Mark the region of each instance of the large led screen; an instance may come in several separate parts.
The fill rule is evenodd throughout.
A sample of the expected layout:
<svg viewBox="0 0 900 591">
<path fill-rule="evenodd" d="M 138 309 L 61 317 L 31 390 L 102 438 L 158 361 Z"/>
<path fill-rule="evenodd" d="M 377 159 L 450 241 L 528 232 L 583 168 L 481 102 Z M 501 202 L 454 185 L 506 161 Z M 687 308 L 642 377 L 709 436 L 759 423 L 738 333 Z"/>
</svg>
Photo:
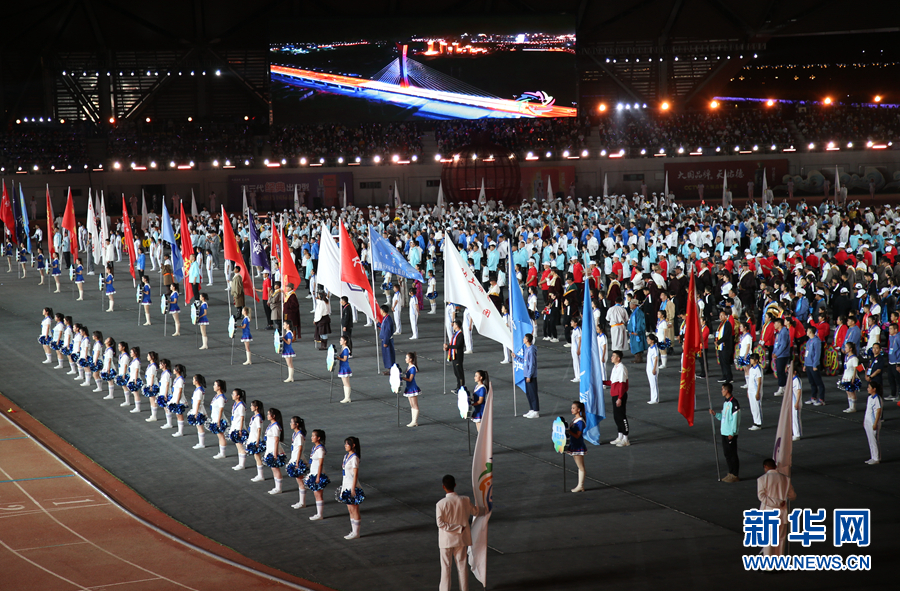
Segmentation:
<svg viewBox="0 0 900 591">
<path fill-rule="evenodd" d="M 576 116 L 576 65 L 574 21 L 571 17 L 493 18 L 453 19 L 368 19 L 361 21 L 304 21 L 300 23 L 273 23 L 270 50 L 273 114 L 276 123 L 299 123 L 555 117 Z"/>
</svg>

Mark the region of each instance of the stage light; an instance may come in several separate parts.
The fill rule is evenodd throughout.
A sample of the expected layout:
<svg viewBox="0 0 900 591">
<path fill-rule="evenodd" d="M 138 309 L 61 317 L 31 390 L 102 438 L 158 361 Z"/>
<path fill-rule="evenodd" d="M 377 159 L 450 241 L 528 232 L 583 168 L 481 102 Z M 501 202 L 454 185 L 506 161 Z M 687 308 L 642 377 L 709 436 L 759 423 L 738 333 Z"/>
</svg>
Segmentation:
<svg viewBox="0 0 900 591">
<path fill-rule="evenodd" d="M 169 161 L 171 162 L 169 164 L 170 168 L 174 168 L 176 167 L 176 163 L 173 161 Z"/>
<path fill-rule="evenodd" d="M 231 166 L 230 160 L 227 160 L 226 158 L 225 162 L 225 166 Z"/>
<path fill-rule="evenodd" d="M 248 121 L 249 120 L 249 116 L 246 116 L 245 114 L 244 119 L 246 121 Z"/>
<path fill-rule="evenodd" d="M 619 103 L 618 103 L 616 107 L 617 112 L 618 111 L 620 111 L 624 108 L 623 104 Z"/>
<path fill-rule="evenodd" d="M 110 117 L 109 120 L 110 125 L 115 123 L 115 117 Z"/>
<path fill-rule="evenodd" d="M 810 150 L 814 149 L 814 143 L 809 143 L 808 147 Z"/>
<path fill-rule="evenodd" d="M 36 171 L 40 168 L 38 166 L 36 163 L 33 167 L 33 170 Z"/>
<path fill-rule="evenodd" d="M 626 110 L 630 110 L 631 109 L 631 105 L 630 104 L 626 104 L 625 107 Z"/>
<path fill-rule="evenodd" d="M 768 99 L 766 102 L 766 106 L 769 107 L 771 107 L 775 105 L 775 101 L 772 99 Z"/>
<path fill-rule="evenodd" d="M 213 160 L 212 164 L 214 168 L 219 166 L 219 164 L 218 160 Z"/>
<path fill-rule="evenodd" d="M 413 162 L 417 162 L 418 158 L 418 156 L 416 155 L 412 155 L 411 159 Z"/>
<path fill-rule="evenodd" d="M 320 157 L 319 162 L 319 164 L 323 164 L 325 163 L 325 159 L 322 157 Z"/>
<path fill-rule="evenodd" d="M 380 155 L 375 155 L 373 159 L 376 164 L 380 163 L 381 159 Z"/>
<path fill-rule="evenodd" d="M 640 108 L 640 104 L 639 103 L 635 103 L 634 105 L 634 109 L 638 109 Z"/>
<path fill-rule="evenodd" d="M 833 142 L 828 142 L 827 147 L 829 148 L 833 148 L 834 146 L 834 142 L 832 141 Z"/>
<path fill-rule="evenodd" d="M 193 76 L 194 76 L 195 72 L 194 74 L 194 71 L 191 71 L 190 75 Z"/>
<path fill-rule="evenodd" d="M 152 122 L 150 117 L 146 117 L 148 118 L 145 118 L 145 122 L 148 123 Z"/>
<path fill-rule="evenodd" d="M 119 170 L 121 166 L 119 162 L 115 162 L 114 164 L 114 168 L 117 170 Z"/>
<path fill-rule="evenodd" d="M 776 149 L 776 145 L 774 144 L 772 145 L 771 145 L 770 149 L 773 151 L 777 150 Z"/>
<path fill-rule="evenodd" d="M 851 148 L 853 147 L 853 143 L 852 142 L 848 142 L 847 147 L 847 148 Z"/>
<path fill-rule="evenodd" d="M 546 152 L 545 156 L 546 158 L 550 158 L 552 155 L 553 154 L 549 151 L 547 152 Z"/>
<path fill-rule="evenodd" d="M 86 163 L 84 166 L 84 169 L 88 169 L 88 165 Z"/>
<path fill-rule="evenodd" d="M 287 164 L 287 160 L 283 158 L 281 161 L 282 166 Z"/>
<path fill-rule="evenodd" d="M 192 122 L 193 120 L 191 116 L 190 115 L 187 119 L 188 122 Z"/>
<path fill-rule="evenodd" d="M 189 166 L 193 168 L 195 165 L 194 161 L 190 161 L 189 164 Z"/>
<path fill-rule="evenodd" d="M 721 151 L 721 147 L 717 146 L 716 148 L 716 152 L 719 153 Z"/>
<path fill-rule="evenodd" d="M 305 157 L 301 157 L 299 161 L 301 165 L 305 165 L 307 164 L 307 160 Z"/>
<path fill-rule="evenodd" d="M 50 169 L 53 170 L 55 170 L 55 165 L 51 165 Z"/>
<path fill-rule="evenodd" d="M 607 110 L 607 106 L 603 103 L 602 103 L 598 105 L 598 111 L 600 112 L 604 112 Z"/>
<path fill-rule="evenodd" d="M 833 102 L 831 97 L 825 97 L 823 101 L 824 104 L 827 105 L 831 105 L 832 103 Z"/>
<path fill-rule="evenodd" d="M 866 147 L 871 148 L 874 144 L 874 142 L 870 141 L 868 141 L 866 145 Z"/>
<path fill-rule="evenodd" d="M 43 122 L 44 120 L 44 118 L 42 117 L 39 118 L 40 122 Z"/>
<path fill-rule="evenodd" d="M 605 156 L 607 155 L 607 151 L 604 149 L 603 151 L 602 149 L 600 154 L 601 156 Z"/>
<path fill-rule="evenodd" d="M 270 161 L 268 160 L 270 159 L 265 159 L 264 162 L 265 165 L 268 166 Z"/>
<path fill-rule="evenodd" d="M 216 76 L 220 76 L 221 74 L 220 70 L 216 70 L 215 74 Z"/>
<path fill-rule="evenodd" d="M 754 145 L 752 149 L 754 151 L 758 151 L 758 145 Z"/>
<path fill-rule="evenodd" d="M 718 101 L 714 100 L 713 100 L 709 103 L 709 107 L 712 109 L 715 109 L 719 107 L 719 105 Z"/>
<path fill-rule="evenodd" d="M 640 154 L 642 155 L 646 155 L 646 149 L 641 148 L 643 149 L 640 150 Z"/>
<path fill-rule="evenodd" d="M 684 152 L 684 151 L 683 147 L 679 147 L 677 151 L 679 154 L 683 154 Z"/>
<path fill-rule="evenodd" d="M 669 110 L 670 106 L 670 104 L 666 101 L 665 101 L 661 103 L 660 108 L 663 111 L 665 111 Z"/>
<path fill-rule="evenodd" d="M 21 120 L 19 119 L 17 119 L 16 122 L 17 124 L 21 124 Z"/>
<path fill-rule="evenodd" d="M 881 102 L 882 98 L 880 95 L 876 95 L 873 100 L 877 103 L 880 102 Z"/>
<path fill-rule="evenodd" d="M 400 158 L 398 154 L 394 154 L 392 157 L 392 162 L 396 163 L 397 162 L 401 159 Z M 473 153 L 472 159 L 474 160 L 476 159 L 476 155 L 474 154 Z"/>
<path fill-rule="evenodd" d="M 587 157 L 589 156 L 589 151 L 585 149 L 581 152 L 581 156 L 586 158 Z"/>
<path fill-rule="evenodd" d="M 660 148 L 659 153 L 661 154 L 665 154 L 665 148 Z"/>
<path fill-rule="evenodd" d="M 67 166 L 67 169 L 71 170 L 72 167 L 71 164 Z"/>
<path fill-rule="evenodd" d="M 441 160 L 441 156 L 438 152 L 438 154 L 435 154 L 434 159 L 437 163 L 438 162 Z"/>
<path fill-rule="evenodd" d="M 361 157 L 357 156 L 355 159 L 356 164 L 361 162 Z"/>
<path fill-rule="evenodd" d="M 250 161 L 245 159 L 244 164 L 245 166 L 249 166 L 250 165 Z"/>
<path fill-rule="evenodd" d="M 567 150 L 566 149 L 563 153 L 563 157 L 568 158 L 570 154 L 571 153 Z"/>
<path fill-rule="evenodd" d="M 152 160 L 150 164 L 151 168 L 156 168 L 157 166 L 156 162 Z"/>
<path fill-rule="evenodd" d="M 734 151 L 737 152 L 738 152 L 740 148 L 736 145 L 734 148 Z"/>
</svg>

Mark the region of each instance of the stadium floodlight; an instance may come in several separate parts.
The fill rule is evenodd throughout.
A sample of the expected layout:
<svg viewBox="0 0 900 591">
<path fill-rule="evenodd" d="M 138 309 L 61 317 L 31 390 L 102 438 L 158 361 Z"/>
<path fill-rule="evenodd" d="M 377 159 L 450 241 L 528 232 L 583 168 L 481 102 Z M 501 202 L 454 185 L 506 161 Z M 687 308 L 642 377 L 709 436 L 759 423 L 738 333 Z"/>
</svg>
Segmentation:
<svg viewBox="0 0 900 591">
<path fill-rule="evenodd" d="M 833 101 L 831 97 L 825 97 L 823 101 L 824 104 L 826 105 L 830 105 L 834 102 Z"/>
<path fill-rule="evenodd" d="M 193 168 L 195 166 L 195 162 L 194 161 L 190 161 L 189 164 L 189 166 Z"/>
<path fill-rule="evenodd" d="M 400 158 L 401 157 L 397 154 L 394 154 L 392 157 L 392 162 L 397 163 L 395 162 L 399 162 Z M 476 157 L 473 153 L 473 161 Z"/>
<path fill-rule="evenodd" d="M 809 143 L 808 147 L 810 150 L 814 149 L 814 143 L 810 142 L 812 143 Z"/>
<path fill-rule="evenodd" d="M 634 109 L 638 109 L 640 108 L 640 104 L 639 103 L 635 103 L 634 105 Z"/>
<path fill-rule="evenodd" d="M 214 168 L 219 166 L 219 164 L 218 160 L 213 160 L 212 164 Z"/>
<path fill-rule="evenodd" d="M 734 148 L 734 151 L 737 152 L 740 150 L 739 146 L 736 145 Z"/>
<path fill-rule="evenodd" d="M 665 148 L 660 148 L 659 153 L 661 154 L 665 154 Z"/>
<path fill-rule="evenodd" d="M 775 101 L 772 99 L 768 99 L 766 102 L 766 106 L 769 107 L 771 107 L 775 105 Z"/>
<path fill-rule="evenodd" d="M 441 156 L 438 152 L 437 154 L 435 154 L 434 159 L 435 161 L 439 161 L 441 160 Z"/>
<path fill-rule="evenodd" d="M 361 162 L 361 158 L 358 156 L 355 158 L 355 162 L 359 163 Z"/>
<path fill-rule="evenodd" d="M 880 95 L 875 95 L 874 99 L 872 100 L 877 103 L 881 102 L 882 98 Z"/>
<path fill-rule="evenodd" d="M 265 159 L 264 162 L 265 165 L 268 166 L 270 161 L 268 160 L 270 159 Z"/>
<path fill-rule="evenodd" d="M 853 143 L 852 142 L 848 142 L 847 144 L 847 148 L 851 148 L 853 147 Z"/>
<path fill-rule="evenodd" d="M 376 164 L 380 163 L 381 159 L 380 155 L 375 155 L 373 159 Z"/>
<path fill-rule="evenodd" d="M 616 107 L 617 112 L 618 111 L 621 111 L 624 107 L 622 103 L 618 103 Z"/>
<path fill-rule="evenodd" d="M 717 109 L 719 106 L 719 102 L 715 100 L 713 100 L 709 103 L 709 107 L 712 109 Z"/>
<path fill-rule="evenodd" d="M 677 151 L 679 154 L 683 154 L 684 152 L 684 151 L 683 147 L 679 147 Z"/>
<path fill-rule="evenodd" d="M 282 166 L 287 164 L 287 160 L 283 158 L 281 161 Z"/>
<path fill-rule="evenodd" d="M 36 163 L 33 167 L 34 172 L 35 171 L 38 171 L 39 167 Z"/>
<path fill-rule="evenodd" d="M 752 148 L 753 151 L 758 151 L 758 145 L 754 145 Z"/>
<path fill-rule="evenodd" d="M 151 168 L 155 168 L 157 167 L 157 163 L 154 161 L 150 161 L 152 162 L 150 164 Z"/>
<path fill-rule="evenodd" d="M 717 153 L 721 152 L 721 148 L 722 147 L 718 146 L 717 145 L 716 150 Z"/>
<path fill-rule="evenodd" d="M 585 158 L 589 156 L 589 151 L 586 149 L 581 152 L 581 157 L 585 157 Z"/>
<path fill-rule="evenodd" d="M 322 157 L 320 157 L 319 162 L 319 164 L 323 164 L 325 163 L 325 159 Z"/>
<path fill-rule="evenodd" d="M 549 151 L 547 151 L 545 155 L 546 158 L 550 158 L 552 155 L 553 154 Z"/>
<path fill-rule="evenodd" d="M 301 157 L 299 161 L 301 165 L 305 165 L 307 164 L 307 160 L 305 157 Z"/>
<path fill-rule="evenodd" d="M 176 167 L 176 163 L 173 161 L 169 161 L 171 162 L 169 164 L 170 168 L 174 168 Z"/>
<path fill-rule="evenodd" d="M 418 156 L 416 155 L 412 155 L 411 158 L 412 161 L 415 162 L 418 160 Z"/>
<path fill-rule="evenodd" d="M 217 69 L 215 72 L 216 77 L 217 76 L 221 76 L 221 74 L 220 70 Z"/>
<path fill-rule="evenodd" d="M 341 164 L 344 162 L 344 158 L 342 156 L 337 159 L 338 163 Z"/>
<path fill-rule="evenodd" d="M 114 165 L 114 169 L 118 170 L 122 167 L 121 166 L 120 162 L 115 162 Z"/>
<path fill-rule="evenodd" d="M 570 154 L 571 153 L 567 150 L 566 149 L 563 153 L 563 157 L 568 158 Z"/>
<path fill-rule="evenodd" d="M 225 162 L 225 166 L 231 166 L 230 160 L 226 159 Z"/>
<path fill-rule="evenodd" d="M 646 155 L 646 149 L 642 148 L 640 151 L 641 156 L 642 155 Z"/>
<path fill-rule="evenodd" d="M 630 104 L 626 104 L 625 107 L 626 110 L 630 110 L 631 109 L 631 105 Z"/>
<path fill-rule="evenodd" d="M 250 165 L 250 161 L 247 159 L 245 159 L 244 164 L 245 166 L 249 166 Z"/>
<path fill-rule="evenodd" d="M 667 101 L 663 101 L 660 106 L 660 108 L 662 111 L 666 111 L 670 109 L 670 105 Z"/>
<path fill-rule="evenodd" d="M 606 104 L 602 103 L 598 105 L 598 109 L 600 112 L 604 112 L 608 109 L 607 108 Z"/>
<path fill-rule="evenodd" d="M 774 144 L 772 144 L 770 148 L 773 151 L 777 150 L 776 149 L 776 145 Z"/>
</svg>

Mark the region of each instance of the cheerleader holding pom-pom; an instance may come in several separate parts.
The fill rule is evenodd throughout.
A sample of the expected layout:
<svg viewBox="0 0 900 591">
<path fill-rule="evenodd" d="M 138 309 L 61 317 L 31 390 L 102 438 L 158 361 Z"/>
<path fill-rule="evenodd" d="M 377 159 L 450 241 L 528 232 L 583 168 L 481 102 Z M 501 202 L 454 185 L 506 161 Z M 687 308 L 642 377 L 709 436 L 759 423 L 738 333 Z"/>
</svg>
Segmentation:
<svg viewBox="0 0 900 591">
<path fill-rule="evenodd" d="M 667 351 L 670 345 L 670 340 L 666 336 L 669 325 L 665 310 L 659 310 L 657 314 L 658 316 L 655 333 L 659 342 L 660 358 L 660 363 L 658 369 L 663 369 L 666 367 L 667 357 Z"/>
<path fill-rule="evenodd" d="M 248 440 L 248 432 L 245 427 L 245 412 L 246 392 L 240 388 L 233 390 L 232 395 L 233 404 L 231 414 L 231 428 L 229 432 L 229 437 L 236 445 L 238 453 L 238 464 L 233 467 L 233 470 L 245 470 L 246 450 L 243 444 Z"/>
<path fill-rule="evenodd" d="M 43 285 L 45 276 L 45 268 L 44 257 L 42 248 L 39 247 L 37 250 L 37 254 L 35 258 L 35 264 L 38 268 L 40 277 L 40 281 L 39 285 Z"/>
<path fill-rule="evenodd" d="M 198 442 L 192 449 L 201 449 L 205 448 L 205 431 L 204 424 L 207 420 L 204 403 L 206 384 L 205 378 L 200 374 L 195 374 L 192 381 L 195 388 L 192 395 L 192 406 L 187 418 L 189 424 L 197 427 Z"/>
<path fill-rule="evenodd" d="M 359 505 L 365 498 L 363 489 L 357 487 L 358 481 L 358 474 L 361 452 L 359 439 L 355 437 L 348 437 L 344 443 L 346 453 L 342 463 L 342 483 L 337 495 L 337 500 L 347 505 L 351 524 L 351 532 L 343 537 L 348 540 L 360 537 L 359 531 L 361 522 Z"/>
<path fill-rule="evenodd" d="M 150 307 L 152 303 L 151 294 L 151 288 L 148 275 L 142 275 L 141 296 L 141 305 L 144 311 L 145 321 L 144 326 L 151 326 L 150 315 Z"/>
<path fill-rule="evenodd" d="M 166 423 L 159 428 L 164 429 L 169 429 L 173 427 L 172 422 L 172 414 L 168 407 L 169 402 L 171 398 L 170 390 L 172 383 L 172 375 L 171 371 L 172 365 L 170 360 L 165 358 L 160 360 L 160 391 L 156 398 L 157 405 L 163 409 L 166 417 Z"/>
<path fill-rule="evenodd" d="M 171 414 L 176 416 L 177 422 L 177 432 L 172 434 L 172 437 L 179 437 L 183 436 L 185 420 L 184 416 L 186 408 L 184 393 L 184 380 L 186 373 L 186 368 L 181 364 L 176 364 L 173 371 L 174 375 L 171 398 L 167 407 Z"/>
<path fill-rule="evenodd" d="M 302 459 L 302 454 L 306 436 L 305 424 L 302 418 L 298 416 L 292 416 L 290 425 L 293 433 L 291 443 L 291 457 L 286 469 L 287 475 L 296 479 L 299 486 L 299 502 L 292 505 L 293 509 L 305 508 L 306 489 L 304 482 L 304 476 L 308 473 L 309 467 Z"/>
<path fill-rule="evenodd" d="M 306 487 L 314 492 L 316 503 L 316 514 L 308 518 L 313 521 L 323 519 L 324 501 L 323 490 L 331 482 L 323 472 L 324 459 L 327 453 L 325 447 L 326 435 L 324 431 L 320 429 L 314 429 L 311 434 L 311 441 L 314 446 L 311 452 L 309 465 L 310 469 L 304 483 Z"/>
<path fill-rule="evenodd" d="M 90 353 L 91 339 L 88 327 L 82 325 L 80 330 L 81 338 L 79 345 L 79 357 L 77 363 L 79 367 L 79 373 L 75 380 L 84 380 L 83 386 L 89 385 L 90 375 Z"/>
<path fill-rule="evenodd" d="M 102 391 L 101 384 L 100 370 L 102 369 L 102 360 L 103 338 L 101 331 L 94 331 L 92 335 L 92 350 L 90 356 L 90 368 L 91 372 L 82 386 L 90 386 L 90 379 L 92 376 L 97 387 L 92 391 L 97 392 Z"/>
<path fill-rule="evenodd" d="M 72 369 L 69 373 L 75 375 L 74 381 L 80 380 L 83 376 L 82 374 L 83 370 L 78 364 L 83 336 L 82 332 L 83 326 L 79 323 L 75 323 L 73 331 L 73 339 L 71 348 L 71 352 L 69 356 Z"/>
<path fill-rule="evenodd" d="M 226 457 L 227 443 L 225 436 L 228 428 L 228 422 L 224 418 L 224 407 L 226 403 L 226 381 L 219 379 L 214 382 L 214 389 L 215 395 L 211 401 L 210 414 L 208 425 L 209 432 L 215 434 L 218 440 L 219 453 L 212 457 L 214 459 L 222 459 Z"/>
<path fill-rule="evenodd" d="M 140 400 L 143 383 L 140 377 L 141 368 L 140 347 L 134 347 L 130 349 L 130 360 L 128 368 L 128 383 L 124 389 L 125 401 L 119 406 L 126 407 L 131 405 L 130 397 L 134 396 L 136 408 L 140 411 Z"/>
<path fill-rule="evenodd" d="M 64 327 L 62 346 L 60 350 L 62 354 L 62 358 L 60 360 L 60 366 L 64 362 L 68 362 L 70 369 L 70 371 L 66 373 L 73 376 L 76 372 L 74 368 L 74 363 L 71 359 L 70 356 L 72 352 L 74 337 L 74 328 L 72 316 L 66 316 L 64 319 Z"/>
<path fill-rule="evenodd" d="M 269 492 L 269 494 L 280 494 L 282 491 L 282 474 L 280 468 L 287 463 L 285 454 L 283 453 L 281 445 L 284 439 L 283 420 L 281 412 L 275 408 L 270 408 L 267 413 L 267 417 L 270 422 L 265 431 L 265 454 L 263 457 L 264 464 L 272 470 L 275 486 Z"/>
<path fill-rule="evenodd" d="M 26 278 L 26 270 L 27 258 L 28 252 L 24 245 L 20 245 L 19 254 L 19 263 L 21 267 L 22 273 L 22 279 Z"/>
<path fill-rule="evenodd" d="M 172 335 L 173 337 L 180 336 L 180 308 L 178 304 L 179 295 L 178 291 L 178 287 L 176 283 L 172 283 L 170 286 L 170 293 L 168 297 L 169 305 L 168 311 L 172 315 L 175 326 L 175 331 Z"/>
<path fill-rule="evenodd" d="M 429 300 L 431 309 L 428 313 L 432 315 L 436 313 L 436 302 L 437 298 L 436 285 L 436 280 L 433 271 L 429 271 L 427 283 L 427 292 L 425 297 Z"/>
<path fill-rule="evenodd" d="M 112 399 L 115 385 L 116 374 L 114 358 L 115 354 L 116 342 L 111 337 L 107 337 L 105 341 L 105 350 L 103 354 L 103 366 L 100 373 L 100 377 L 107 382 L 108 394 L 104 399 Z"/>
<path fill-rule="evenodd" d="M 250 409 L 252 414 L 248 428 L 248 437 L 245 445 L 245 449 L 248 454 L 253 455 L 256 462 L 257 474 L 250 482 L 260 482 L 265 480 L 264 471 L 263 457 L 265 450 L 265 442 L 263 439 L 262 418 L 265 411 L 263 403 L 258 400 L 253 400 L 250 405 Z"/>
<path fill-rule="evenodd" d="M 51 363 L 52 355 L 50 346 L 51 336 L 51 328 L 53 321 L 53 312 L 51 307 L 45 307 L 42 312 L 43 317 L 41 321 L 41 329 L 39 338 L 39 342 L 42 346 L 46 359 L 42 363 L 47 364 Z"/>
<path fill-rule="evenodd" d="M 148 422 L 155 422 L 157 419 L 158 405 L 156 398 L 159 393 L 160 389 L 157 383 L 158 364 L 159 360 L 158 355 L 155 351 L 150 351 L 147 355 L 148 366 L 145 372 L 144 385 L 142 391 L 143 396 L 149 398 L 151 406 L 151 416 L 144 421 Z M 131 412 L 135 413 L 140 411 L 140 407 L 136 396 L 136 406 Z"/>
<path fill-rule="evenodd" d="M 864 368 L 857 356 L 855 344 L 851 342 L 846 342 L 843 348 L 845 355 L 845 368 L 841 380 L 837 384 L 838 388 L 847 392 L 848 408 L 843 410 L 844 413 L 856 413 L 856 393 L 861 389 L 861 381 L 858 376 L 858 371 L 863 371 Z"/>
<path fill-rule="evenodd" d="M 130 361 L 128 344 L 123 341 L 118 343 L 118 368 L 117 375 L 115 378 L 115 384 L 123 388 L 123 390 L 127 391 L 128 376 L 128 366 Z M 105 398 L 109 399 L 113 399 L 113 390 L 110 388 L 110 395 Z"/>
<path fill-rule="evenodd" d="M 62 368 L 64 354 L 62 353 L 63 341 L 63 335 L 65 330 L 64 317 L 63 313 L 56 313 L 54 317 L 55 323 L 52 333 L 50 346 L 52 350 L 56 352 L 57 360 L 58 362 L 54 369 L 58 369 Z"/>
<path fill-rule="evenodd" d="M 294 375 L 293 359 L 295 355 L 292 345 L 294 338 L 292 330 L 292 323 L 288 320 L 284 320 L 283 325 L 284 332 L 281 355 L 284 359 L 288 369 L 288 376 L 284 381 L 285 383 L 294 381 L 293 373 Z"/>
</svg>

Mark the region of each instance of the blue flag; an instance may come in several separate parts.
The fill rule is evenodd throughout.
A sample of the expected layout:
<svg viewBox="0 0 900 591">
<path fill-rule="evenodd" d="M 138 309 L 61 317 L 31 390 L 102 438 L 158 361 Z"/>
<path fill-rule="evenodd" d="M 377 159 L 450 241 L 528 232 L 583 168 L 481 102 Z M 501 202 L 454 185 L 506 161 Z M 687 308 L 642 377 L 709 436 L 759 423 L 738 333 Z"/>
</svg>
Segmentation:
<svg viewBox="0 0 900 591">
<path fill-rule="evenodd" d="M 21 184 L 20 183 L 19 188 L 20 197 L 19 198 L 21 213 L 21 224 L 25 242 L 28 252 L 32 252 L 29 222 L 29 218 L 27 213 L 26 206 Z"/>
<path fill-rule="evenodd" d="M 399 251 L 384 238 L 378 234 L 372 226 L 369 226 L 370 245 L 373 267 L 376 271 L 388 272 L 395 275 L 424 282 L 424 278 L 402 255 Z"/>
<path fill-rule="evenodd" d="M 580 400 L 585 406 L 585 424 L 584 439 L 595 446 L 600 444 L 599 422 L 605 418 L 605 407 L 603 382 L 605 370 L 600 358 L 596 329 L 591 308 L 590 292 L 586 282 L 582 318 L 582 334 L 580 358 L 580 385 L 579 390 Z"/>
<path fill-rule="evenodd" d="M 533 326 L 520 286 L 511 267 L 508 271 L 510 295 L 510 317 L 512 321 L 513 349 L 513 365 L 515 383 L 524 393 L 525 389 L 524 358 L 524 336 L 533 332 Z M 511 256 L 508 260 L 511 262 Z"/>
<path fill-rule="evenodd" d="M 162 229 L 162 239 L 170 244 L 172 252 L 172 260 L 174 280 L 179 283 L 183 281 L 184 277 L 184 265 L 183 260 L 173 229 L 171 220 L 164 199 L 163 202 Z M 188 231 L 185 227 L 183 230 Z"/>
<path fill-rule="evenodd" d="M 270 271 L 269 261 L 259 239 L 259 234 L 255 224 L 251 218 L 249 225 L 250 255 L 250 265 L 260 267 L 267 271 Z"/>
</svg>

